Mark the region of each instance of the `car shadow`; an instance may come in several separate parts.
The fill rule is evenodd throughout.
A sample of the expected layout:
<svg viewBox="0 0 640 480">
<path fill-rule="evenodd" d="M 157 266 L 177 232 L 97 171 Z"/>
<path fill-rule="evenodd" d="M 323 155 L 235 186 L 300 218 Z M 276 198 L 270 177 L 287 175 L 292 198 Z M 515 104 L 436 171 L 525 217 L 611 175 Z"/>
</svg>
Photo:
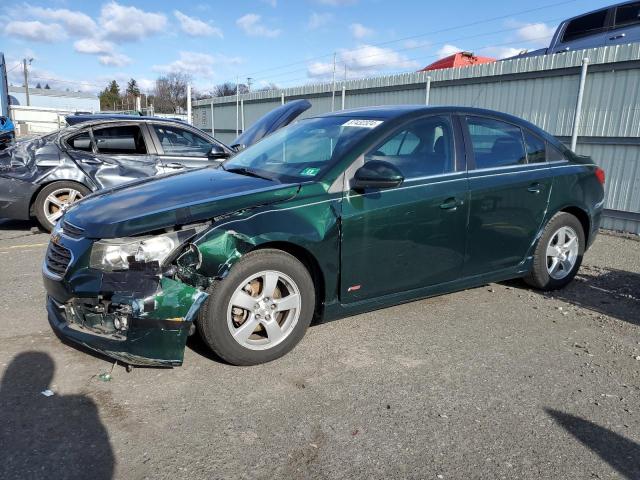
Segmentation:
<svg viewBox="0 0 640 480">
<path fill-rule="evenodd" d="M 552 296 L 577 306 L 636 325 L 640 327 L 640 274 L 621 270 L 599 267 L 588 265 L 582 265 L 573 281 L 562 289 L 550 292 Z M 528 288 L 521 279 L 502 283 L 517 288 Z"/>
<path fill-rule="evenodd" d="M 37 221 L 33 220 L 16 220 L 10 219 L 0 218 L 0 230 L 22 230 L 33 233 L 47 233 L 39 225 Z"/>
<path fill-rule="evenodd" d="M 61 395 L 54 391 L 49 397 L 41 393 L 53 388 L 51 384 L 55 368 L 54 360 L 46 353 L 35 351 L 19 353 L 8 365 L 0 385 L 0 444 L 2 448 L 2 460 L 0 464 L 0 479 L 47 478 L 83 479 L 90 475 L 94 480 L 111 479 L 114 473 L 115 459 L 107 430 L 101 422 L 97 406 L 91 398 L 83 394 Z"/>
<path fill-rule="evenodd" d="M 606 428 L 600 426 L 590 421 L 556 410 L 546 408 L 546 413 L 552 417 L 557 424 L 561 426 L 585 446 L 595 453 L 621 475 L 628 479 L 640 479 L 640 444 L 626 438 Z"/>
</svg>

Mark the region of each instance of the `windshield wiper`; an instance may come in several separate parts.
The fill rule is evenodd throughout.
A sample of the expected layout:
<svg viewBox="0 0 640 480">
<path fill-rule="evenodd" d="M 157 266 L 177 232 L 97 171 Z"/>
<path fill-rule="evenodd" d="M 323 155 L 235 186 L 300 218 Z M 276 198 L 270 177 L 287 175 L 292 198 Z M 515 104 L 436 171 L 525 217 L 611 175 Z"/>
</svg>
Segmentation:
<svg viewBox="0 0 640 480">
<path fill-rule="evenodd" d="M 267 176 L 245 167 L 237 167 L 227 168 L 223 166 L 223 169 L 228 172 L 235 173 L 243 175 L 250 176 L 257 178 L 266 179 L 264 180 L 274 181 L 273 179 Z"/>
</svg>

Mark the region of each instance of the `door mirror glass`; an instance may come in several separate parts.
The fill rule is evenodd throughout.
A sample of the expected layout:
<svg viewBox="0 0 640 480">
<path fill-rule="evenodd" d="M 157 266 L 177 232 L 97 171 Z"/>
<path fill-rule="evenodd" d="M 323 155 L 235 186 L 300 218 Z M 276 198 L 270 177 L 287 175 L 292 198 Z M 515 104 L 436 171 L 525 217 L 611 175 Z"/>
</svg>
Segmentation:
<svg viewBox="0 0 640 480">
<path fill-rule="evenodd" d="M 222 147 L 219 145 L 215 144 L 213 145 L 212 145 L 209 151 L 208 156 L 210 159 L 222 159 L 227 158 L 229 157 L 229 153 Z"/>
<path fill-rule="evenodd" d="M 370 160 L 357 170 L 352 181 L 352 188 L 355 190 L 362 190 L 374 188 L 379 189 L 393 188 L 398 186 L 403 182 L 404 178 L 398 168 L 388 162 L 379 160 Z"/>
</svg>

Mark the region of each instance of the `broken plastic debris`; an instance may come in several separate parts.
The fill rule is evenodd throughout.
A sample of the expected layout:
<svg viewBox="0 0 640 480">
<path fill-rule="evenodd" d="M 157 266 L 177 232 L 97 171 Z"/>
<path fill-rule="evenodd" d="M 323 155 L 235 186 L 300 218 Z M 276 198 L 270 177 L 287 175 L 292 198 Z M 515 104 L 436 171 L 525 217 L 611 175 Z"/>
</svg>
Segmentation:
<svg viewBox="0 0 640 480">
<path fill-rule="evenodd" d="M 98 375 L 98 379 L 104 382 L 108 382 L 112 379 L 112 375 L 109 373 L 104 372 Z"/>
<path fill-rule="evenodd" d="M 42 390 L 41 394 L 47 397 L 53 396 L 54 394 L 53 390 L 47 389 L 43 391 Z"/>
</svg>

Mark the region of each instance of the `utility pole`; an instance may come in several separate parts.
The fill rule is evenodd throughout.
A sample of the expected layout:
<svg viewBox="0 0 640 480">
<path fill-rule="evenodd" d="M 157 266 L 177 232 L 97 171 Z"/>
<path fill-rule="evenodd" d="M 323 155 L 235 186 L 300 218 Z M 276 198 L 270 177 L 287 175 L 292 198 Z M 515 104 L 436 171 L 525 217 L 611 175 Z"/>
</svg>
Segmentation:
<svg viewBox="0 0 640 480">
<path fill-rule="evenodd" d="M 27 106 L 30 106 L 30 96 L 29 92 L 28 73 L 28 65 L 30 65 L 33 59 L 34 58 L 24 58 L 23 61 L 23 66 L 24 80 L 25 88 L 26 102 Z"/>
<path fill-rule="evenodd" d="M 336 53 L 334 53 L 333 58 L 333 64 L 332 85 L 332 94 L 331 111 L 333 112 L 335 109 L 335 84 L 336 78 L 335 80 L 336 70 Z"/>
</svg>

